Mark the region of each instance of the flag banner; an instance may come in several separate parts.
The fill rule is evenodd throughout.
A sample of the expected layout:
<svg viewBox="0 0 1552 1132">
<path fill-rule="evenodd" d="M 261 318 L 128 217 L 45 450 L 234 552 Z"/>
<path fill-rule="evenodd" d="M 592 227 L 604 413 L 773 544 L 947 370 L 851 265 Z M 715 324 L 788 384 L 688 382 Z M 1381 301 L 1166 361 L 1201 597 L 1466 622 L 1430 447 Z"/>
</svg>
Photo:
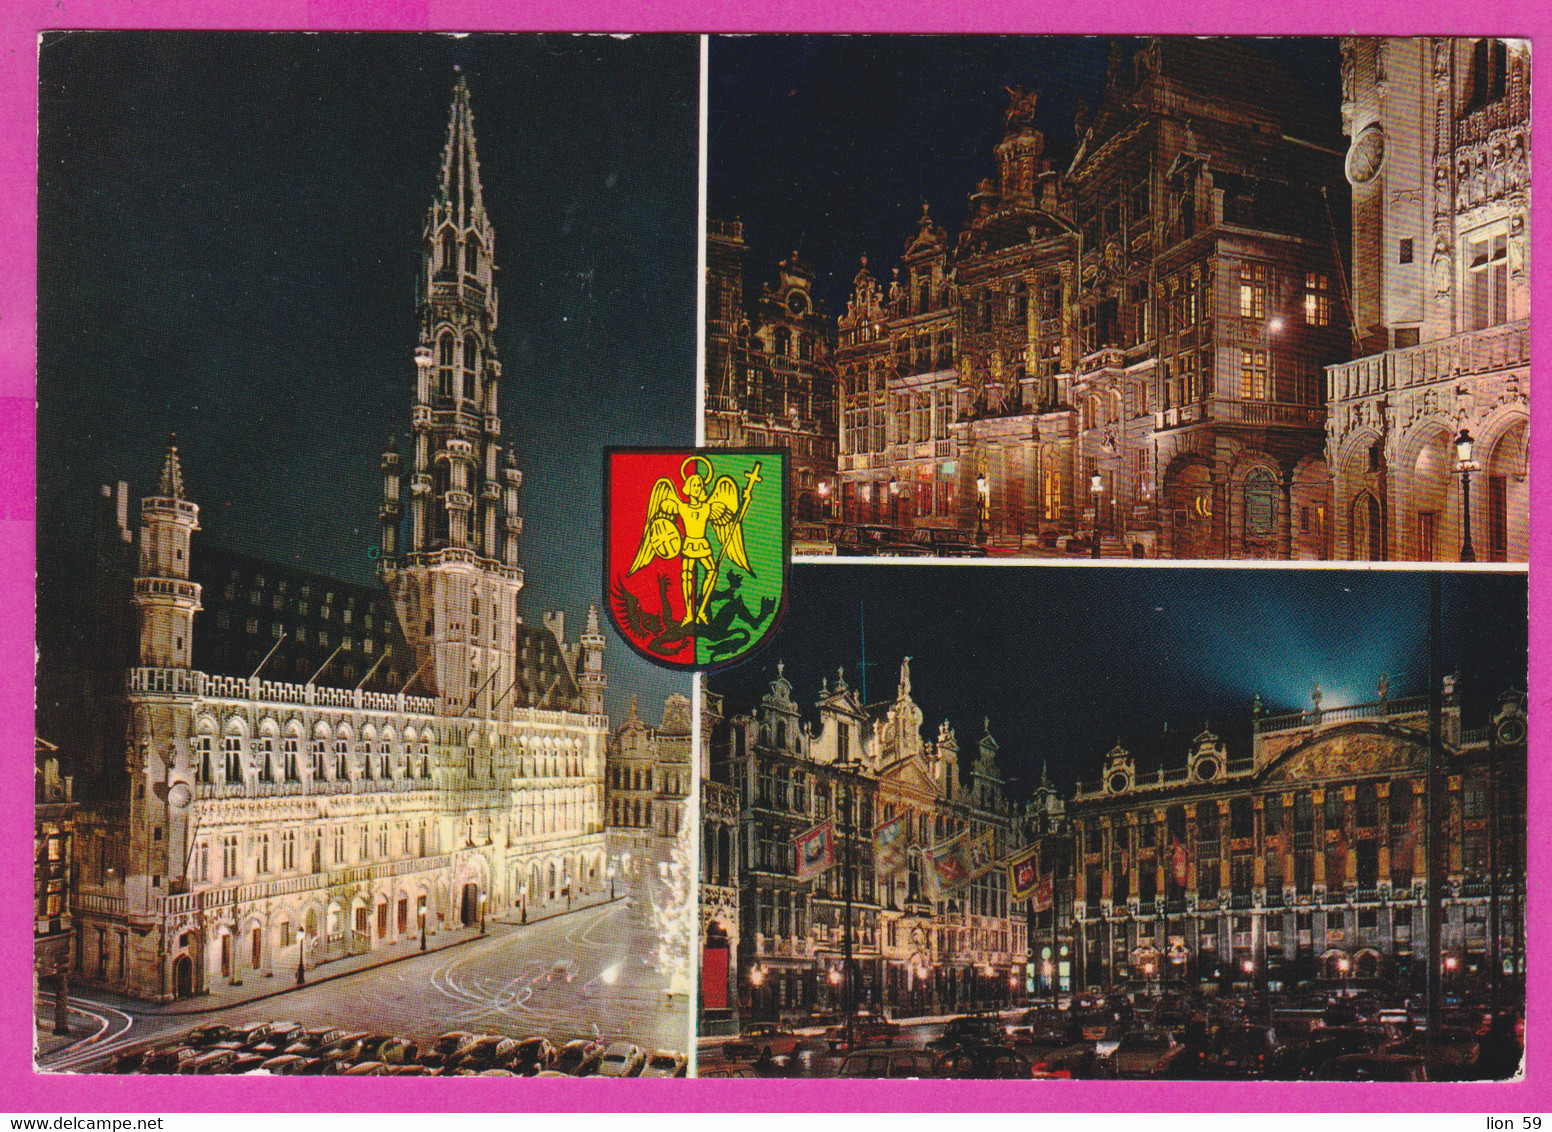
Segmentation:
<svg viewBox="0 0 1552 1132">
<path fill-rule="evenodd" d="M 995 867 L 996 863 L 994 830 L 988 828 L 972 837 L 966 843 L 969 879 L 973 880 L 985 875 Z"/>
<path fill-rule="evenodd" d="M 1033 896 L 1040 877 L 1039 862 L 1039 846 L 1030 846 L 1011 857 L 1007 862 L 1009 894 L 1014 902 L 1021 902 L 1029 899 Z"/>
<path fill-rule="evenodd" d="M 874 833 L 874 858 L 876 871 L 883 876 L 893 874 L 905 869 L 909 835 L 908 815 L 903 813 L 875 827 Z"/>
<path fill-rule="evenodd" d="M 925 850 L 924 855 L 929 866 L 929 874 L 933 880 L 940 895 L 966 884 L 971 878 L 966 844 L 968 835 L 963 832 L 948 840 Z"/>
<path fill-rule="evenodd" d="M 1048 876 L 1041 876 L 1037 883 L 1032 898 L 1032 907 L 1035 912 L 1043 912 L 1048 910 L 1052 907 L 1053 897 L 1053 890 L 1052 879 Z"/>
<path fill-rule="evenodd" d="M 1173 877 L 1176 885 L 1183 888 L 1187 882 L 1188 873 L 1186 849 L 1182 843 L 1175 840 L 1172 845 Z"/>
<path fill-rule="evenodd" d="M 831 818 L 794 838 L 797 860 L 797 878 L 801 881 L 811 880 L 835 864 L 834 823 Z"/>
<path fill-rule="evenodd" d="M 785 609 L 789 550 L 787 450 L 783 449 L 655 449 L 608 448 L 604 456 L 604 603 L 615 628 L 636 653 L 659 666 L 704 672 L 740 660 L 769 638 Z"/>
</svg>

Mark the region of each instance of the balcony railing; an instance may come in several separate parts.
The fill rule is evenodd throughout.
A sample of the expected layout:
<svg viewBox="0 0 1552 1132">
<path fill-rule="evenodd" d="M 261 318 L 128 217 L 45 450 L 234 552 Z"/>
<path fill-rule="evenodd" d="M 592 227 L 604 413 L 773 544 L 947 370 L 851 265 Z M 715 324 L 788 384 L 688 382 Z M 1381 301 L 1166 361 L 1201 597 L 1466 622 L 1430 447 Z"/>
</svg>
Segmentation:
<svg viewBox="0 0 1552 1132">
<path fill-rule="evenodd" d="M 1460 374 L 1485 372 L 1529 364 L 1529 321 L 1518 321 L 1464 333 L 1443 339 L 1379 353 L 1328 368 L 1328 401 L 1334 403 L 1382 393 L 1394 389 L 1456 380 Z"/>
<path fill-rule="evenodd" d="M 1263 401 L 1220 399 L 1215 402 L 1214 415 L 1219 422 L 1264 426 L 1323 427 L 1326 419 L 1325 407 L 1303 404 Z"/>
</svg>

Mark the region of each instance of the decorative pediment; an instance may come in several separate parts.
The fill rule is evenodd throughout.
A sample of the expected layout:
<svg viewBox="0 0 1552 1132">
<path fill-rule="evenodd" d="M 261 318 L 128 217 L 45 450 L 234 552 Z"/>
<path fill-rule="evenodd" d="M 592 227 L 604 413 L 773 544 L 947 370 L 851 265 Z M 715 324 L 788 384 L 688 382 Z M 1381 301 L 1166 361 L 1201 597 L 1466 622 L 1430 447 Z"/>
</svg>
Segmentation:
<svg viewBox="0 0 1552 1132">
<path fill-rule="evenodd" d="M 1267 783 L 1319 781 L 1325 779 L 1417 772 L 1426 768 L 1427 746 L 1425 737 L 1387 729 L 1382 731 L 1367 724 L 1321 734 L 1306 744 L 1287 753 L 1269 768 L 1266 779 Z"/>
</svg>

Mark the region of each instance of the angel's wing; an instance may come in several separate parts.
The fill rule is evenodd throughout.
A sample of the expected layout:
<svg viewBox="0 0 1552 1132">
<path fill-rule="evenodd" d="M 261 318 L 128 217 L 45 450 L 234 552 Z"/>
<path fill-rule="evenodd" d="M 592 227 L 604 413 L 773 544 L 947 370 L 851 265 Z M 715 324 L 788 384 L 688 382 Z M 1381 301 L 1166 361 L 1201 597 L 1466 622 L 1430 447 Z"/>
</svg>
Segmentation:
<svg viewBox="0 0 1552 1132">
<path fill-rule="evenodd" d="M 671 481 L 661 477 L 654 485 L 649 497 L 646 522 L 641 542 L 627 575 L 634 573 L 652 561 L 654 557 L 673 558 L 681 554 L 682 536 L 673 517 L 679 513 L 679 499 Z"/>
<path fill-rule="evenodd" d="M 741 568 L 753 575 L 744 547 L 738 487 L 730 476 L 724 475 L 715 480 L 710 497 L 709 521 L 716 532 L 728 557 Z"/>
</svg>

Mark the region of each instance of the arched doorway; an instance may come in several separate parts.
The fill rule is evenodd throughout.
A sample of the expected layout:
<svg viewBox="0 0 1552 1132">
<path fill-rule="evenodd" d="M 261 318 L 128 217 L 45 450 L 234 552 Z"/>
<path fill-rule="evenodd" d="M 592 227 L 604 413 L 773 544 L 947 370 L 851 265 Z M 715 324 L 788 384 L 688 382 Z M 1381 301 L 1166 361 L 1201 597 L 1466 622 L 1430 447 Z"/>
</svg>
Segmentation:
<svg viewBox="0 0 1552 1132">
<path fill-rule="evenodd" d="M 185 998 L 193 995 L 193 962 L 187 954 L 179 954 L 173 963 L 174 996 L 178 998 Z"/>
<path fill-rule="evenodd" d="M 463 926 L 470 926 L 478 922 L 479 916 L 478 884 L 471 881 L 463 884 L 460 911 L 460 921 Z"/>
<path fill-rule="evenodd" d="M 1384 561 L 1386 556 L 1384 510 L 1380 500 L 1371 492 L 1365 491 L 1358 494 L 1352 501 L 1349 522 L 1350 535 L 1349 546 L 1351 559 L 1361 561 Z"/>
<path fill-rule="evenodd" d="M 1525 420 L 1521 419 L 1509 425 L 1491 446 L 1490 454 L 1484 462 L 1480 491 L 1484 518 L 1474 526 L 1486 532 L 1484 542 L 1479 551 L 1479 557 L 1487 561 L 1502 562 L 1511 561 L 1522 562 L 1528 559 L 1528 523 L 1527 432 Z"/>
<path fill-rule="evenodd" d="M 1461 540 L 1461 530 L 1459 518 L 1460 494 L 1458 478 L 1454 473 L 1456 454 L 1453 436 L 1442 428 L 1430 428 L 1412 460 L 1412 473 L 1407 510 L 1407 528 L 1402 534 L 1403 540 L 1409 541 L 1412 553 L 1407 557 L 1417 561 L 1449 561 L 1458 559 Z"/>
<path fill-rule="evenodd" d="M 1170 524 L 1172 555 L 1178 559 L 1187 559 L 1216 557 L 1213 546 L 1213 516 L 1214 504 L 1211 478 L 1206 466 L 1195 461 L 1183 464 L 1177 463 L 1170 468 L 1165 495 Z"/>
</svg>

